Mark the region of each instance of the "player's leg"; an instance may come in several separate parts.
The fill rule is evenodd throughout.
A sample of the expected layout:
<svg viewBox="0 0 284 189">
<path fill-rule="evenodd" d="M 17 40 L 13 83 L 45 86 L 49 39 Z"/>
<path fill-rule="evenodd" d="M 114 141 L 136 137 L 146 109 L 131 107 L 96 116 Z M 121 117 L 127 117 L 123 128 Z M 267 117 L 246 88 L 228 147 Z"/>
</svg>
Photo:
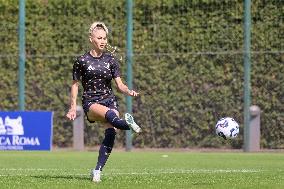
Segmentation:
<svg viewBox="0 0 284 189">
<path fill-rule="evenodd" d="M 141 132 L 141 128 L 136 124 L 133 118 L 129 113 L 125 114 L 125 121 L 124 119 L 120 119 L 119 117 L 114 110 L 100 104 L 96 104 L 98 103 L 91 105 L 88 112 L 87 113 L 88 119 L 91 121 L 106 121 L 112 125 L 114 127 L 121 130 L 128 130 L 130 129 L 129 126 L 136 132 Z"/>
<path fill-rule="evenodd" d="M 97 163 L 96 168 L 92 170 L 92 181 L 96 182 L 100 182 L 101 181 L 100 176 L 100 174 L 103 168 L 106 163 L 114 145 L 115 137 L 116 133 L 115 129 L 111 124 L 107 123 L 105 124 L 106 128 L 105 133 L 105 137 L 101 145 L 99 150 L 99 154 Z"/>
</svg>

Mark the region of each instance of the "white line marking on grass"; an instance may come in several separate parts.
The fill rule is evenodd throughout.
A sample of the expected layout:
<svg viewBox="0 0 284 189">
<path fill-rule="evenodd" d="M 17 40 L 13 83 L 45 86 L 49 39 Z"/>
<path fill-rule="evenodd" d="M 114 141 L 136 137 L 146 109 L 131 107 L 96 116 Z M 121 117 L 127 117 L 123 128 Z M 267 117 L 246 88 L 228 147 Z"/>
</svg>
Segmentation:
<svg viewBox="0 0 284 189">
<path fill-rule="evenodd" d="M 31 177 L 40 176 L 44 176 L 46 175 L 36 174 L 0 174 L 0 177 Z M 73 174 L 69 173 L 71 174 L 51 174 L 48 176 L 55 176 L 53 177 L 60 176 L 68 176 L 72 177 L 77 176 L 90 176 L 90 174 Z"/>
<path fill-rule="evenodd" d="M 251 173 L 262 172 L 259 170 L 250 170 L 246 169 L 238 170 L 225 170 L 221 169 L 217 170 L 196 169 L 188 170 L 182 170 L 176 169 L 178 170 L 149 170 L 149 172 L 113 172 L 103 173 L 106 175 L 148 175 L 165 174 L 183 174 L 200 173 L 206 173 L 210 174 L 217 173 Z"/>
<path fill-rule="evenodd" d="M 149 171 L 144 170 L 140 172 L 135 171 L 125 172 L 117 172 L 120 170 L 116 169 L 110 169 L 108 173 L 108 170 L 106 173 L 102 173 L 102 175 L 149 175 L 170 174 L 184 174 L 203 173 L 207 174 L 222 173 L 254 173 L 261 172 L 261 170 L 245 169 L 191 169 L 187 169 L 189 170 L 181 169 L 161 169 L 147 170 Z M 46 171 L 50 171 L 50 174 L 56 176 L 56 175 L 65 176 L 89 176 L 89 174 L 85 174 L 73 173 L 75 171 L 88 171 L 85 169 L 56 169 L 52 168 L 48 169 L 49 168 L 2 168 L 0 171 L 6 171 L 9 173 L 0 174 L 0 177 L 8 177 L 19 176 L 26 177 L 40 175 L 42 174 L 36 174 L 44 171 L 46 175 Z M 26 173 L 17 173 L 20 172 L 21 172 L 21 171 Z M 30 172 L 32 174 L 26 174 Z M 17 172 L 16 174 L 15 171 L 17 171 Z"/>
<path fill-rule="evenodd" d="M 65 169 L 48 168 L 1 168 L 0 171 L 61 171 Z"/>
</svg>

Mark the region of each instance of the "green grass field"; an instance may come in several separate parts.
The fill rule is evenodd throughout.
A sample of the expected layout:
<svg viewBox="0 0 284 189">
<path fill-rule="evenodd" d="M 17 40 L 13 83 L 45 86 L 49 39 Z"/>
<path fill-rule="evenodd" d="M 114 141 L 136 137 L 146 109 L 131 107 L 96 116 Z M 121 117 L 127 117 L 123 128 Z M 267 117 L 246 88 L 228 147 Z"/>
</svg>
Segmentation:
<svg viewBox="0 0 284 189">
<path fill-rule="evenodd" d="M 264 188 L 271 189 L 284 188 L 284 153 L 259 153 L 225 152 L 212 153 L 210 152 L 122 152 L 114 151 L 110 157 L 108 162 L 104 169 L 102 177 L 102 182 L 97 184 L 90 181 L 89 176 L 90 169 L 95 166 L 97 156 L 97 152 L 32 152 L 7 151 L 0 151 L 0 188 L 33 188 L 72 188 L 76 189 L 91 188 L 106 188 L 110 189 L 119 188 L 140 189 L 159 188 L 168 189 L 191 188 L 214 188 L 218 189 L 237 188 Z"/>
</svg>

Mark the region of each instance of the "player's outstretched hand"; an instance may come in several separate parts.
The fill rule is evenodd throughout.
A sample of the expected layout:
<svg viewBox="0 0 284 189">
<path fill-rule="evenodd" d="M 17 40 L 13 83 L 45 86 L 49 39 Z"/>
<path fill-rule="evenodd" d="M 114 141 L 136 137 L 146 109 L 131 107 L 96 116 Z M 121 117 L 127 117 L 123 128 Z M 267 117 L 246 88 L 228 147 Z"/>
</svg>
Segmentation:
<svg viewBox="0 0 284 189">
<path fill-rule="evenodd" d="M 70 109 L 66 115 L 66 117 L 70 120 L 74 120 L 76 117 L 76 110 L 74 109 Z"/>
<path fill-rule="evenodd" d="M 140 94 L 138 93 L 137 92 L 133 90 L 129 90 L 128 95 L 131 96 L 138 96 Z"/>
</svg>

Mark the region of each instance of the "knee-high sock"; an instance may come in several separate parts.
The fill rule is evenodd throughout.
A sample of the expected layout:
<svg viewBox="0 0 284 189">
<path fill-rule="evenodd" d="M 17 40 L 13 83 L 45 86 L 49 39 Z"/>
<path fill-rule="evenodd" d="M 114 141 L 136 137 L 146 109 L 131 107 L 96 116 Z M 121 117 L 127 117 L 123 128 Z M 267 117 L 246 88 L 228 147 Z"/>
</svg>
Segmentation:
<svg viewBox="0 0 284 189">
<path fill-rule="evenodd" d="M 108 110 L 106 113 L 105 118 L 112 126 L 118 128 L 116 129 L 125 130 L 130 130 L 130 129 L 126 121 L 124 120 L 119 118 L 113 110 Z"/>
<path fill-rule="evenodd" d="M 105 130 L 105 137 L 100 147 L 98 159 L 98 161 L 95 169 L 98 170 L 102 171 L 103 168 L 112 150 L 114 144 L 115 138 L 116 133 L 114 128 L 109 128 Z"/>
</svg>

